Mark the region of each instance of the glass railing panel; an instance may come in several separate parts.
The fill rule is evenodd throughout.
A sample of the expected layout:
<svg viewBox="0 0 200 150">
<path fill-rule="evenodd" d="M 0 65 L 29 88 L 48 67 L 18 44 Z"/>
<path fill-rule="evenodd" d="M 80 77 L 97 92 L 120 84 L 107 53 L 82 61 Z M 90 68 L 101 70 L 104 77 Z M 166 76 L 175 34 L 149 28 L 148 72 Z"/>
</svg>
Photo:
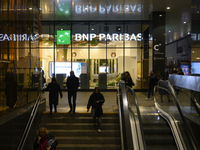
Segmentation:
<svg viewBox="0 0 200 150">
<path fill-rule="evenodd" d="M 16 150 L 19 142 L 24 131 L 24 127 L 25 128 L 28 121 L 29 117 L 31 113 L 31 109 L 27 106 L 19 109 L 14 110 L 11 112 L 4 115 L 0 117 L 0 137 L 1 141 L 0 143 L 1 149 L 8 150 Z M 23 110 L 28 110 L 24 113 L 21 113 L 25 111 Z"/>
<path fill-rule="evenodd" d="M 179 104 L 179 100 L 178 100 L 169 92 L 169 88 L 167 86 L 159 85 L 161 86 L 156 86 L 154 92 L 155 92 L 154 96 L 155 104 L 158 105 L 159 108 L 171 116 L 172 116 L 173 120 L 174 123 L 169 125 L 173 126 L 174 125 L 177 130 L 180 137 L 184 142 L 183 144 L 187 149 L 191 149 L 194 145 L 192 135 L 194 134 L 191 132 L 191 128 L 187 119 L 186 120 L 182 111 L 186 105 L 183 105 L 183 106 Z"/>
<path fill-rule="evenodd" d="M 190 90 L 182 88 L 176 87 L 174 87 L 174 88 L 176 95 L 177 100 L 185 116 L 186 117 L 199 124 L 200 124 L 200 119 L 199 112 L 198 103 L 193 95 L 194 92 Z"/>
</svg>

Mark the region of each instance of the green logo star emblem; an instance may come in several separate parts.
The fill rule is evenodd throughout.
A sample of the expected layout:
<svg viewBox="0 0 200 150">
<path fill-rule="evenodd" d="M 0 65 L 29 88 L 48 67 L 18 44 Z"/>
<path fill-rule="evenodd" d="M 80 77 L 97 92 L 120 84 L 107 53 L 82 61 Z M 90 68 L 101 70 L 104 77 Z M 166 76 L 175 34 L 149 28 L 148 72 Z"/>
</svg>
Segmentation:
<svg viewBox="0 0 200 150">
<path fill-rule="evenodd" d="M 70 30 L 57 30 L 57 44 L 70 44 L 71 40 L 70 42 Z"/>
</svg>

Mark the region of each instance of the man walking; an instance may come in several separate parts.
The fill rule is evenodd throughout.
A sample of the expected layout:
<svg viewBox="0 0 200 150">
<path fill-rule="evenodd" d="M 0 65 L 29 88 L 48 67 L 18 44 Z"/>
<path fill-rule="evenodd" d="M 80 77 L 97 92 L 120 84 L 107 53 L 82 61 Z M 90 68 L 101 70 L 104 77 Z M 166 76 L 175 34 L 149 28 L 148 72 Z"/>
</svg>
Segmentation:
<svg viewBox="0 0 200 150">
<path fill-rule="evenodd" d="M 156 80 L 156 74 L 154 74 L 154 73 L 151 69 L 150 74 L 148 77 L 149 77 L 149 81 L 148 92 L 148 97 L 146 99 L 148 100 L 150 97 L 151 92 L 153 96 L 153 92 Z"/>
<path fill-rule="evenodd" d="M 71 70 L 70 75 L 67 79 L 67 83 L 66 84 L 68 91 L 68 101 L 70 109 L 68 113 L 71 113 L 73 110 L 73 115 L 75 115 L 76 103 L 77 90 L 79 86 L 79 79 L 74 75 L 74 71 L 72 71 Z M 71 97 L 73 97 L 73 106 L 72 108 Z"/>
</svg>

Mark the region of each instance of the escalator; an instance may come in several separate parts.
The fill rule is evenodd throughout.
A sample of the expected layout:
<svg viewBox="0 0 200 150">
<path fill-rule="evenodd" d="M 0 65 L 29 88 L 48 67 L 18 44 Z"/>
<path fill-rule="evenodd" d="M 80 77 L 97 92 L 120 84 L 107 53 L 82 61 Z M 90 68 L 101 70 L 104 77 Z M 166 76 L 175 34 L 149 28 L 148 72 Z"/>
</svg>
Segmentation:
<svg viewBox="0 0 200 150">
<path fill-rule="evenodd" d="M 126 131 L 124 134 L 124 145 L 129 145 L 126 140 L 129 138 L 133 140 L 128 142 L 132 143 L 133 149 L 146 149 L 151 150 L 164 149 L 170 149 L 174 150 L 178 149 L 185 150 L 183 149 L 194 150 L 199 150 L 199 143 L 197 142 L 199 138 L 199 134 L 195 132 L 194 128 L 199 129 L 200 125 L 198 124 L 199 116 L 198 107 L 194 106 L 197 103 L 192 103 L 192 106 L 188 106 L 185 101 L 184 100 L 184 105 L 187 105 L 183 107 L 175 93 L 174 89 L 170 83 L 165 81 L 161 80 L 158 85 L 154 89 L 154 99 L 155 107 L 139 107 L 137 98 L 134 90 L 129 87 L 125 87 L 124 82 L 120 83 L 118 94 L 123 101 L 121 107 L 126 108 L 126 117 L 129 116 L 129 121 L 122 121 L 122 126 L 128 126 L 124 124 L 129 124 L 129 129 L 123 129 L 123 131 L 126 130 L 132 131 L 132 137 L 126 137 Z M 131 149 L 126 146 L 125 150 Z M 194 100 L 190 96 L 190 101 Z M 184 111 L 185 108 L 188 111 Z"/>
</svg>

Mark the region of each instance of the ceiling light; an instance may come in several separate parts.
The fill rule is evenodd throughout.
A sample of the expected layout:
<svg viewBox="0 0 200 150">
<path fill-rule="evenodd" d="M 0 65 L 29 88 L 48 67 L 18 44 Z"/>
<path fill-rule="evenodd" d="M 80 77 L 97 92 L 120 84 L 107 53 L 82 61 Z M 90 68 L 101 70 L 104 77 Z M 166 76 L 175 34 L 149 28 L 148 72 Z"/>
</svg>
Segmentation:
<svg viewBox="0 0 200 150">
<path fill-rule="evenodd" d="M 41 10 L 41 8 L 38 9 Z"/>
<path fill-rule="evenodd" d="M 32 10 L 32 8 L 29 8 L 29 10 Z"/>
<path fill-rule="evenodd" d="M 186 24 L 186 22 L 182 22 L 185 24 Z"/>
<path fill-rule="evenodd" d="M 167 31 L 170 32 L 172 31 Z"/>
<path fill-rule="evenodd" d="M 199 11 L 196 12 L 199 13 Z"/>
<path fill-rule="evenodd" d="M 158 15 L 161 17 L 162 17 L 162 15 Z"/>
<path fill-rule="evenodd" d="M 61 30 L 63 30 L 62 27 Z"/>
<path fill-rule="evenodd" d="M 170 9 L 170 7 L 167 7 L 167 9 Z"/>
<path fill-rule="evenodd" d="M 90 30 L 95 30 L 93 28 Z"/>
</svg>

